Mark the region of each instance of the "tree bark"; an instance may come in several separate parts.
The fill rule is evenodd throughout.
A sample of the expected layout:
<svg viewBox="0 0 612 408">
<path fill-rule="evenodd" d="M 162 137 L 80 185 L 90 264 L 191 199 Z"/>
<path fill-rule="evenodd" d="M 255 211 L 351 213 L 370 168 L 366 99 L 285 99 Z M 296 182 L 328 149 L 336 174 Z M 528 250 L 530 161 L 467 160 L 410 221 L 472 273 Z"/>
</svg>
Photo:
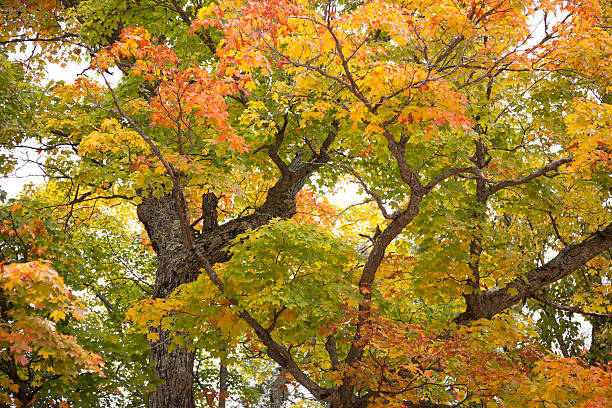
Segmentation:
<svg viewBox="0 0 612 408">
<path fill-rule="evenodd" d="M 284 388 L 288 382 L 283 369 L 279 367 L 274 374 L 274 379 L 271 385 L 269 393 L 270 401 L 270 408 L 282 408 L 283 403 L 286 399 L 286 394 Z"/>
<path fill-rule="evenodd" d="M 167 298 L 179 285 L 197 280 L 201 266 L 192 252 L 185 247 L 179 217 L 174 198 L 170 194 L 158 199 L 152 197 L 144 198 L 137 209 L 139 219 L 144 225 L 157 256 L 158 262 L 153 298 Z M 261 227 L 274 218 L 289 218 L 297 212 L 295 198 L 309 176 L 321 164 L 305 163 L 299 162 L 293 163 L 269 191 L 265 203 L 252 214 L 235 219 L 218 226 L 210 220 L 206 221 L 204 231 L 193 240 L 198 252 L 206 255 L 211 264 L 223 262 L 230 258 L 226 247 L 231 240 L 250 229 Z M 189 408 L 194 407 L 193 374 L 194 355 L 184 349 L 178 348 L 168 355 L 168 345 L 169 339 L 167 333 L 157 329 L 160 336 L 159 340 L 150 344 L 155 373 L 164 384 L 149 393 L 148 408 L 174 407 Z M 205 201 L 214 201 L 209 198 Z"/>
<path fill-rule="evenodd" d="M 327 150 L 336 137 L 336 123 L 322 142 L 318 152 L 309 157 L 307 161 L 302 161 L 302 153 L 298 153 L 290 164 L 286 164 L 276 155 L 286 127 L 284 125 L 277 135 L 277 143 L 269 147 L 269 154 L 281 172 L 281 176 L 273 186 L 268 190 L 265 202 L 251 214 L 237 218 L 219 226 L 215 220 L 217 199 L 211 194 L 204 194 L 202 203 L 203 217 L 203 227 L 200 235 L 188 237 L 194 244 L 194 248 L 188 248 L 181 223 L 190 222 L 188 214 L 182 214 L 173 196 L 168 194 L 160 198 L 149 197 L 143 198 L 137 209 L 139 219 L 144 225 L 157 256 L 158 262 L 153 298 L 166 298 L 180 285 L 196 280 L 202 267 L 200 258 L 196 253 L 202 254 L 211 265 L 229 260 L 229 253 L 226 247 L 235 237 L 251 229 L 259 228 L 275 218 L 288 218 L 296 214 L 296 196 L 310 176 L 320 167 L 330 159 Z M 148 408 L 174 407 L 189 408 L 194 407 L 193 367 L 194 355 L 184 349 L 178 348 L 168 354 L 168 334 L 158 329 L 152 329 L 159 331 L 160 336 L 159 340 L 150 344 L 154 361 L 154 371 L 164 384 L 149 393 Z"/>
<path fill-rule="evenodd" d="M 220 365 L 219 374 L 219 408 L 226 408 L 226 399 L 228 395 L 228 388 L 227 379 L 228 373 L 227 366 L 223 364 Z"/>
<path fill-rule="evenodd" d="M 137 210 L 139 219 L 144 224 L 157 257 L 158 263 L 153 298 L 166 298 L 181 284 L 192 281 L 198 274 L 199 266 L 193 259 L 189 251 L 184 248 L 181 228 L 173 198 L 169 195 L 159 199 L 153 198 L 144 198 Z M 171 341 L 170 334 L 158 327 L 151 330 L 159 334 L 159 340 L 150 343 L 154 365 L 154 371 L 162 383 L 148 395 L 148 408 L 167 408 L 172 407 L 191 408 L 195 407 L 193 380 L 194 353 L 188 351 L 184 348 L 177 348 L 169 353 L 168 348 Z"/>
<path fill-rule="evenodd" d="M 156 389 L 148 393 L 148 408 L 167 408 L 174 407 L 195 408 L 193 372 L 194 360 L 194 353 L 189 351 L 184 348 L 175 348 L 172 352 L 168 352 L 168 345 L 170 344 L 169 333 L 158 328 L 153 330 L 161 335 L 158 341 L 151 343 L 152 355 L 155 364 L 154 367 L 155 372 L 163 384 L 158 385 Z"/>
</svg>

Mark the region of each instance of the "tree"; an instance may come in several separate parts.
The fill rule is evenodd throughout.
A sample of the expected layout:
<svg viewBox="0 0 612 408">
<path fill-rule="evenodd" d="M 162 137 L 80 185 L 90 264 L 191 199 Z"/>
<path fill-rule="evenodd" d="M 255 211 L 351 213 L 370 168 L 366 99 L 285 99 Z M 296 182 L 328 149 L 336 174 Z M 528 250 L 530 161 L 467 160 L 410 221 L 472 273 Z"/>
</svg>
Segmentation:
<svg viewBox="0 0 612 408">
<path fill-rule="evenodd" d="M 124 319 L 126 311 L 136 302 L 149 296 L 154 262 L 139 233 L 123 229 L 127 222 L 133 222 L 132 211 L 124 206 L 62 209 L 55 201 L 53 183 L 49 183 L 42 191 L 30 190 L 12 204 L 1 210 L 0 253 L 3 270 L 1 282 L 3 291 L 2 316 L 2 358 L 3 402 L 13 406 L 45 407 L 69 404 L 73 407 L 108 406 L 143 406 L 146 396 L 142 389 L 152 382 L 148 361 L 149 355 L 145 338 L 128 332 Z"/>
<path fill-rule="evenodd" d="M 152 296 L 127 313 L 134 327 L 147 336 L 160 386 L 148 394 L 148 407 L 195 407 L 193 366 L 197 348 L 229 365 L 240 363 L 239 343 L 254 353 L 262 351 L 315 400 L 335 408 L 375 406 L 439 407 L 460 406 L 608 406 L 610 343 L 603 340 L 610 330 L 610 249 L 612 245 L 610 169 L 611 83 L 609 5 L 593 1 L 332 1 L 326 2 L 271 0 L 217 3 L 178 1 L 80 1 L 8 3 L 6 37 L 0 40 L 10 51 L 27 41 L 44 47 L 35 60 L 43 64 L 47 53 L 65 49 L 90 55 L 100 82 L 80 78 L 75 84 L 51 86 L 29 127 L 9 131 L 2 143 L 16 149 L 28 137 L 47 151 L 42 166 L 58 194 L 57 205 L 75 209 L 93 200 L 132 202 L 158 260 Z M 579 356 L 578 341 L 567 323 L 557 324 L 553 309 L 592 317 L 593 337 L 585 358 Z M 335 210 L 322 195 L 348 182 L 358 185 L 366 201 Z M 543 308 L 537 323 L 529 323 L 536 304 Z M 555 344 L 565 358 L 550 354 Z"/>
<path fill-rule="evenodd" d="M 3 390 L 0 394 L 0 403 L 4 406 L 28 407 L 40 399 L 41 390 L 46 389 L 49 383 L 54 383 L 55 388 L 64 391 L 78 374 L 88 372 L 102 373 L 103 360 L 96 354 L 83 348 L 75 336 L 70 335 L 66 327 L 70 317 L 81 320 L 86 310 L 82 304 L 74 300 L 74 296 L 66 287 L 62 278 L 45 261 L 31 260 L 47 255 L 45 244 L 51 239 L 41 219 L 27 221 L 22 207 L 14 203 L 7 211 L 3 211 L 3 222 L 0 226 L 0 236 L 2 244 L 0 270 L 0 342 L 2 349 L 0 356 L 0 379 Z M 62 393 L 46 401 L 48 403 L 62 403 Z"/>
<path fill-rule="evenodd" d="M 59 276 L 46 265 L 33 263 L 2 265 L 2 329 L 0 341 L 3 345 L 2 362 L 2 387 L 10 390 L 12 395 L 1 394 L 3 404 L 12 404 L 19 407 L 31 406 L 36 400 L 35 396 L 45 382 L 69 378 L 84 370 L 101 372 L 102 361 L 99 356 L 85 350 L 77 344 L 75 338 L 58 332 L 54 326 L 62 321 L 68 312 L 78 317 L 78 308 L 71 302 Z M 31 303 L 48 314 L 50 320 L 42 318 L 32 311 Z"/>
</svg>

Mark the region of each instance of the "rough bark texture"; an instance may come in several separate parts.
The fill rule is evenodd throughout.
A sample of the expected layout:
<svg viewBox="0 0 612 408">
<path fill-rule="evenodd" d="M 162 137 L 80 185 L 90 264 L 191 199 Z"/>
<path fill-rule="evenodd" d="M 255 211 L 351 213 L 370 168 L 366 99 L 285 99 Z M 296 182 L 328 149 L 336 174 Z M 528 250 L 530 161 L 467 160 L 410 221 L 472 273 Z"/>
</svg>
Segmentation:
<svg viewBox="0 0 612 408">
<path fill-rule="evenodd" d="M 173 197 L 168 196 L 158 199 L 146 197 L 138 207 L 138 215 L 140 220 L 145 226 L 158 260 L 158 265 L 153 298 L 165 298 L 181 284 L 192 281 L 199 271 L 199 267 L 193 258 L 190 252 L 184 249 L 180 224 L 174 202 Z M 150 344 L 155 372 L 163 384 L 149 394 L 148 408 L 182 407 L 187 408 L 195 407 L 193 388 L 193 374 L 194 354 L 183 348 L 178 348 L 168 354 L 169 333 L 156 328 L 151 330 L 160 334 L 159 340 Z"/>
<path fill-rule="evenodd" d="M 184 248 L 182 232 L 174 199 L 170 196 L 165 196 L 159 199 L 153 198 L 144 198 L 137 210 L 140 221 L 144 224 L 154 250 L 157 255 L 158 265 L 153 296 L 155 298 L 165 298 L 181 284 L 193 281 L 198 274 L 199 266 L 189 250 Z"/>
<path fill-rule="evenodd" d="M 190 352 L 183 348 L 176 348 L 172 352 L 168 353 L 169 333 L 156 328 L 152 330 L 159 333 L 160 337 L 158 341 L 151 344 L 152 353 L 152 357 L 155 363 L 155 371 L 157 375 L 164 383 L 158 386 L 157 389 L 149 393 L 148 407 L 153 408 L 167 408 L 174 407 L 195 408 L 195 402 L 193 388 L 193 377 L 194 353 Z"/>
</svg>

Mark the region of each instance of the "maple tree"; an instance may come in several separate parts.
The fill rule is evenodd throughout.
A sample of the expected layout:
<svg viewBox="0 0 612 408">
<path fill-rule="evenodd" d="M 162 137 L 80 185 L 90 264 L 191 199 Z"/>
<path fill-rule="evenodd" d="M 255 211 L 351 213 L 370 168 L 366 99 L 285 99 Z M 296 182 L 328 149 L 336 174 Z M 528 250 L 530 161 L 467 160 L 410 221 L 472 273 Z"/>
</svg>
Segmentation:
<svg viewBox="0 0 612 408">
<path fill-rule="evenodd" d="M 76 375 L 81 370 L 101 372 L 102 361 L 98 356 L 85 350 L 77 343 L 75 338 L 58 332 L 54 326 L 62 321 L 68 312 L 80 319 L 79 309 L 70 299 L 71 295 L 66 290 L 60 277 L 48 265 L 34 263 L 2 265 L 2 329 L 0 341 L 3 345 L 2 366 L 2 387 L 11 391 L 12 396 L 7 394 L 1 395 L 3 403 L 13 403 L 17 406 L 32 406 L 41 383 Z M 40 309 L 49 316 L 48 320 L 37 315 L 28 309 Z"/>
<path fill-rule="evenodd" d="M 227 374 L 277 366 L 270 405 L 281 406 L 278 390 L 307 390 L 299 404 L 326 404 L 334 408 L 383 407 L 527 406 L 608 407 L 612 380 L 610 280 L 611 255 L 612 85 L 610 3 L 593 0 L 357 1 L 264 0 L 223 2 L 140 0 L 7 2 L 3 16 L 1 76 L 9 86 L 1 95 L 0 141 L 5 149 L 0 168 L 8 173 L 24 148 L 45 153 L 37 160 L 48 181 L 31 209 L 50 208 L 66 242 L 53 242 L 54 263 L 60 265 L 68 283 L 87 292 L 113 316 L 101 323 L 111 331 L 129 325 L 134 352 L 108 352 L 108 358 L 126 361 L 148 342 L 153 370 L 147 397 L 137 400 L 151 408 L 246 404 L 247 392 L 228 389 Z M 155 280 L 150 289 L 108 285 L 123 267 L 101 263 L 115 246 L 101 245 L 98 239 L 107 228 L 118 246 L 131 249 L 112 259 L 149 262 L 147 248 L 153 251 L 158 265 L 140 269 L 137 281 Z M 73 83 L 38 84 L 47 63 L 89 61 L 91 77 L 81 76 Z M 200 387 L 195 360 L 220 361 L 219 388 Z M 361 200 L 342 207 L 331 204 L 328 194 L 351 183 L 359 188 Z M 127 244 L 136 216 L 147 233 L 144 242 Z M 29 63 L 15 64 L 7 54 L 34 45 Z M 79 243 L 98 250 L 59 255 L 64 247 Z M 591 335 L 581 339 L 576 314 L 591 324 Z M 92 334 L 92 326 L 74 324 L 71 330 Z M 117 375 L 103 389 L 121 389 Z M 121 331 L 108 344 L 117 344 L 126 338 Z M 56 280 L 45 263 L 35 266 Z M 82 272 L 77 263 L 97 266 Z M 106 380 L 86 378 L 93 385 Z"/>
<path fill-rule="evenodd" d="M 24 407 L 33 405 L 40 397 L 39 392 L 51 382 L 59 389 L 71 386 L 70 381 L 80 373 L 91 372 L 101 374 L 104 362 L 98 355 L 83 348 L 75 337 L 66 331 L 66 322 L 70 319 L 82 320 L 86 310 L 83 304 L 74 300 L 74 296 L 67 288 L 62 277 L 45 261 L 35 259 L 47 255 L 46 248 L 50 238 L 44 222 L 40 219 L 24 220 L 24 209 L 18 204 L 14 204 L 3 213 L 3 222 L 0 228 L 2 262 L 0 264 L 0 312 L 1 316 L 0 341 L 2 348 L 0 359 L 0 379 L 2 386 L 0 401 L 4 406 Z M 65 405 L 61 395 L 54 402 Z"/>
</svg>

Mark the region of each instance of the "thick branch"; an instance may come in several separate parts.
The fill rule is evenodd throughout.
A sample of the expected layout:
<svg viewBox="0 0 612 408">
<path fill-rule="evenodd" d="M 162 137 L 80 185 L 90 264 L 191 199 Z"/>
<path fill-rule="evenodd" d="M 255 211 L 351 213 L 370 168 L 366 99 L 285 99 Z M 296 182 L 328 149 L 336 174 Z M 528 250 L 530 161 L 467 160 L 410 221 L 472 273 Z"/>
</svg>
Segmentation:
<svg viewBox="0 0 612 408">
<path fill-rule="evenodd" d="M 285 133 L 288 123 L 288 115 L 289 114 L 285 113 L 284 118 L 283 125 L 277 130 L 274 143 L 268 146 L 268 155 L 272 160 L 284 176 L 288 170 L 286 163 L 278 156 L 278 151 L 284 139 Z"/>
<path fill-rule="evenodd" d="M 215 194 L 210 192 L 202 195 L 202 230 L 210 232 L 211 231 L 218 227 L 218 218 L 217 207 L 219 199 Z"/>
<path fill-rule="evenodd" d="M 328 398 L 330 391 L 320 386 L 309 377 L 306 373 L 301 370 L 285 347 L 275 341 L 272 337 L 269 331 L 264 328 L 256 319 L 251 316 L 247 310 L 242 310 L 238 314 L 254 331 L 258 338 L 267 348 L 266 352 L 268 356 L 288 372 L 317 399 L 324 400 Z M 214 270 L 208 259 L 198 251 L 194 250 L 194 255 L 198 258 L 210 280 L 218 289 L 221 294 L 225 292 L 223 284 Z M 225 298 L 234 306 L 238 306 L 238 301 L 233 298 Z"/>
<path fill-rule="evenodd" d="M 249 230 L 258 228 L 266 224 L 273 218 L 289 218 L 296 213 L 296 196 L 307 180 L 315 171 L 329 160 L 327 150 L 337 135 L 335 126 L 328 134 L 322 143 L 319 151 L 304 162 L 298 157 L 287 167 L 286 171 L 268 191 L 265 202 L 252 214 L 232 220 L 209 231 L 205 231 L 195 239 L 194 243 L 200 252 L 206 253 L 211 265 L 229 260 L 229 255 L 225 248 L 234 237 Z"/>
<path fill-rule="evenodd" d="M 443 181 L 451 177 L 459 175 L 465 173 L 473 174 L 477 178 L 487 180 L 482 170 L 477 167 L 472 166 L 470 167 L 458 168 L 454 168 L 450 169 L 431 180 L 425 187 L 425 191 L 427 192 L 431 191 L 434 187 Z"/>
<path fill-rule="evenodd" d="M 572 161 L 574 157 L 570 156 L 568 157 L 554 161 L 539 169 L 523 177 L 517 179 L 494 182 L 494 184 L 488 188 L 488 195 L 491 195 L 504 188 L 511 187 L 526 183 L 539 177 L 551 171 L 557 170 L 559 167 Z"/>
<path fill-rule="evenodd" d="M 307 374 L 303 372 L 295 362 L 285 347 L 275 342 L 267 330 L 260 325 L 247 311 L 242 311 L 239 315 L 255 332 L 260 341 L 267 347 L 266 354 L 288 372 L 317 399 L 322 400 L 329 399 L 330 391 L 320 386 L 310 378 Z"/>
<path fill-rule="evenodd" d="M 578 244 L 570 245 L 560 251 L 555 257 L 545 264 L 528 272 L 524 276 L 518 277 L 502 288 L 494 288 L 479 293 L 464 295 L 467 305 L 467 310 L 455 318 L 454 322 L 460 324 L 467 324 L 481 318 L 489 318 L 511 307 L 526 298 L 531 297 L 540 289 L 565 277 L 583 266 L 590 260 L 612 247 L 612 222 L 604 228 Z"/>
<path fill-rule="evenodd" d="M 375 240 L 373 247 L 364 266 L 359 282 L 359 288 L 363 296 L 364 301 L 360 303 L 359 310 L 360 312 L 355 334 L 345 361 L 349 365 L 353 364 L 361 358 L 365 345 L 360 334 L 361 328 L 367 321 L 367 315 L 370 309 L 371 289 L 376 277 L 376 273 L 384 257 L 385 252 L 388 246 L 419 213 L 420 204 L 423 197 L 419 194 L 413 193 L 406 209 L 397 215 Z"/>
<path fill-rule="evenodd" d="M 408 139 L 402 137 L 398 143 L 390 132 L 386 131 L 384 134 L 388 143 L 388 148 L 390 152 L 395 159 L 399 169 L 400 177 L 404 183 L 406 183 L 411 189 L 415 193 L 421 194 L 423 187 L 416 174 L 407 162 L 405 155 L 405 147 Z"/>
<path fill-rule="evenodd" d="M 338 368 L 339 364 L 339 359 L 337 351 L 336 343 L 335 338 L 333 334 L 332 334 L 327 337 L 327 340 L 325 344 L 325 348 L 330 358 L 330 361 L 333 369 L 335 370 Z"/>
<path fill-rule="evenodd" d="M 115 308 L 105 296 L 97 290 L 95 289 L 93 285 L 87 285 L 85 286 L 89 286 L 95 295 L 103 304 L 107 310 L 110 316 L 114 313 Z"/>
</svg>

